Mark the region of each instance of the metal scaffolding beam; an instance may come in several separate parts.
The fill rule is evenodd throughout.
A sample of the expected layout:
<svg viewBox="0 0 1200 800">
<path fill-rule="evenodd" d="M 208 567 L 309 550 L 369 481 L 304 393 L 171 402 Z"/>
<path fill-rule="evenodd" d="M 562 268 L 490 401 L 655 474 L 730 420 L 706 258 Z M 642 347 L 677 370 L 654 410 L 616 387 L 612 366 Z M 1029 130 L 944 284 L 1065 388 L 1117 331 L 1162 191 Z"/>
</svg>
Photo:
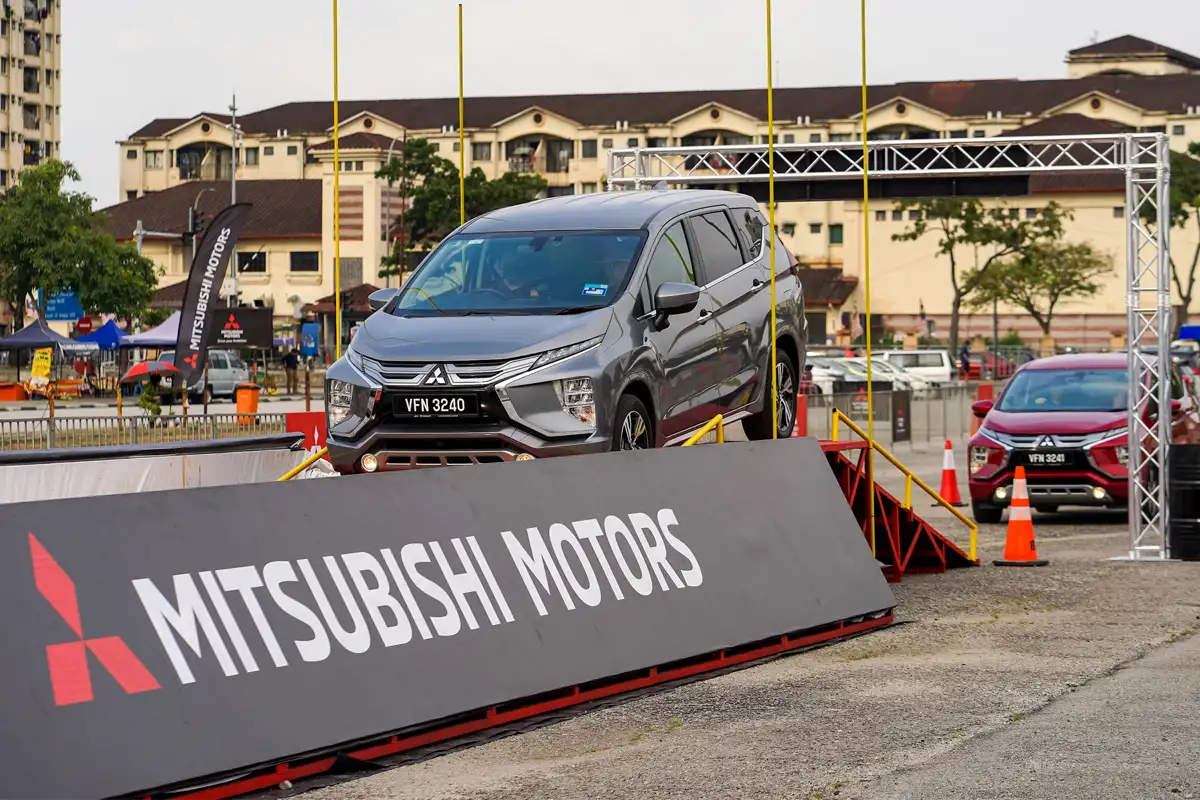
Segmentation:
<svg viewBox="0 0 1200 800">
<path fill-rule="evenodd" d="M 1165 133 L 953 139 L 876 140 L 867 142 L 866 161 L 872 180 L 1025 176 L 1072 173 L 1123 172 L 1126 182 L 1127 246 L 1127 346 L 1130 381 L 1128 399 L 1130 559 L 1168 558 L 1167 519 L 1167 468 L 1171 415 L 1157 410 L 1170 408 L 1170 380 L 1161 365 L 1170 364 L 1169 149 Z M 812 182 L 862 180 L 864 149 L 861 141 L 775 145 L 773 165 L 764 144 L 618 149 L 609 152 L 608 191 L 647 188 L 664 182 L 673 186 L 734 186 L 766 182 L 773 166 L 775 181 Z"/>
</svg>

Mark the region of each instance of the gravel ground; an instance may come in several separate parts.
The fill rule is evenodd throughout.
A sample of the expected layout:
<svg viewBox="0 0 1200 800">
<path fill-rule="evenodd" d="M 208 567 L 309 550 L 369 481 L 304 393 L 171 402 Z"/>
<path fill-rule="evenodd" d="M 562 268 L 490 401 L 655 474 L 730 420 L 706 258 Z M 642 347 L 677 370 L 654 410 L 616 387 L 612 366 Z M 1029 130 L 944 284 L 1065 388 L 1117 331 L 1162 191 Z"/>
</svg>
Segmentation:
<svg viewBox="0 0 1200 800">
<path fill-rule="evenodd" d="M 1160 796 L 1149 792 L 1093 794 L 1095 779 L 1139 737 L 1162 736 L 1174 741 L 1168 759 L 1141 752 L 1137 777 L 1183 792 L 1187 765 L 1198 754 L 1196 678 L 1174 703 L 1161 697 L 1141 723 L 1121 711 L 1136 693 L 1138 669 L 1154 680 L 1188 672 L 1177 648 L 1199 649 L 1186 641 L 1200 614 L 1200 563 L 1131 564 L 1107 560 L 1128 550 L 1124 513 L 1081 512 L 1035 517 L 1039 554 L 1052 562 L 1041 569 L 1003 569 L 989 563 L 1003 551 L 1004 526 L 985 526 L 979 536 L 984 567 L 931 576 L 911 576 L 895 588 L 901 625 L 860 638 L 641 698 L 525 733 L 309 793 L 313 800 L 432 798 L 484 800 L 561 800 L 603 798 L 678 798 L 1075 797 Z M 1074 764 L 1075 787 L 1047 792 L 1045 782 L 1028 779 L 1037 764 L 1058 765 L 1063 781 L 1083 737 L 1108 758 Z M 941 454 L 915 455 L 914 468 L 936 487 Z M 1166 667 L 1142 657 L 1158 648 L 1167 656 Z M 1036 750 L 1022 737 L 1041 731 Z"/>
</svg>

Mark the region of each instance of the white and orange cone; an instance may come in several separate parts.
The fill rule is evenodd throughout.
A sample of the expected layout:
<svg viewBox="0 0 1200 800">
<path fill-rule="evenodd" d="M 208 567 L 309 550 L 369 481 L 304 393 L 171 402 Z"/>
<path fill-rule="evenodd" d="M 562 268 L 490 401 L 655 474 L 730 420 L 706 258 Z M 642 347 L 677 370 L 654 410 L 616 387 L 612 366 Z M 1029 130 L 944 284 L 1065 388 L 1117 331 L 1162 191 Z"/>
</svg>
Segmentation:
<svg viewBox="0 0 1200 800">
<path fill-rule="evenodd" d="M 1003 559 L 992 561 L 997 566 L 1046 566 L 1049 562 L 1045 559 L 1039 559 L 1037 554 L 1024 467 L 1017 467 L 1013 487 L 1004 555 Z"/>
<path fill-rule="evenodd" d="M 947 439 L 945 443 L 940 495 L 949 505 L 956 507 L 961 507 L 965 505 L 959 492 L 952 441 Z"/>
<path fill-rule="evenodd" d="M 798 393 L 796 401 L 795 421 L 790 438 L 802 438 L 807 436 L 807 396 Z"/>
</svg>

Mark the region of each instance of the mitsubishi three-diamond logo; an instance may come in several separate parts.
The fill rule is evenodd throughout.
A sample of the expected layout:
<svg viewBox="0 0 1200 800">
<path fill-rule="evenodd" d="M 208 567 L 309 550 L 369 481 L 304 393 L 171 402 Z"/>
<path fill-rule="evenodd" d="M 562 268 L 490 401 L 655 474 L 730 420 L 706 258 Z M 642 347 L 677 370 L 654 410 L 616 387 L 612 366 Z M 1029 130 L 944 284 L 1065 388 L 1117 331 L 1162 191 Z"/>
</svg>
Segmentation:
<svg viewBox="0 0 1200 800">
<path fill-rule="evenodd" d="M 424 380 L 424 385 L 447 385 L 448 379 L 444 365 L 439 364 L 432 369 Z"/>
<path fill-rule="evenodd" d="M 47 646 L 46 653 L 51 685 L 56 705 L 61 706 L 92 701 L 93 697 L 88 652 L 96 658 L 128 695 L 162 688 L 120 636 L 84 638 L 80 609 L 73 581 L 31 532 L 29 542 L 35 584 L 39 592 L 55 610 L 75 635 L 76 639 Z"/>
</svg>

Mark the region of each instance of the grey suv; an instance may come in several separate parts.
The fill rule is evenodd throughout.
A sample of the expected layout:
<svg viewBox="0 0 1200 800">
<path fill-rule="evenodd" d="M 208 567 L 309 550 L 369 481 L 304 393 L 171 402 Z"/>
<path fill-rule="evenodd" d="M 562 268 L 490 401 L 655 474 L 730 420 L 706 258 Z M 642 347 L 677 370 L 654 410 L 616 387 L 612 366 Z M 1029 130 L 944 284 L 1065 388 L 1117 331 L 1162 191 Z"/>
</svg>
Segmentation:
<svg viewBox="0 0 1200 800">
<path fill-rule="evenodd" d="M 766 223 L 754 199 L 727 191 L 659 190 L 550 198 L 486 214 L 459 228 L 428 256 L 403 289 L 378 290 L 370 300 L 376 312 L 361 325 L 345 354 L 328 371 L 325 386 L 329 455 L 340 471 L 351 472 L 529 459 L 621 449 L 638 449 L 678 444 L 719 412 L 729 420 L 741 419 L 750 438 L 771 438 L 769 249 Z M 777 239 L 776 279 L 779 436 L 789 436 L 794 421 L 798 366 L 804 363 L 805 331 L 797 262 Z"/>
</svg>

